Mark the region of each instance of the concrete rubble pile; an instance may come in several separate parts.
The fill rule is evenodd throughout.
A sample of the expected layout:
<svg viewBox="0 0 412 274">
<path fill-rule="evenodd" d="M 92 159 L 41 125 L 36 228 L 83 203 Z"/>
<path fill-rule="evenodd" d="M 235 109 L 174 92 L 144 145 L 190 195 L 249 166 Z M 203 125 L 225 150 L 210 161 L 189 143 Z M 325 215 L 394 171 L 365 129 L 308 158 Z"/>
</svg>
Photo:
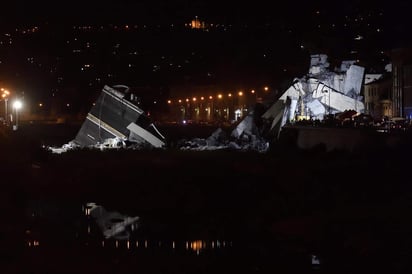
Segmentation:
<svg viewBox="0 0 412 274">
<path fill-rule="evenodd" d="M 161 148 L 165 146 L 165 138 L 159 131 L 142 109 L 137 106 L 139 98 L 129 91 L 129 87 L 122 85 L 114 86 L 113 88 L 106 85 L 103 89 L 101 94 L 93 105 L 74 140 L 73 140 L 59 148 L 53 147 L 48 148 L 54 153 L 61 153 L 71 149 L 82 148 L 96 148 L 100 149 L 121 148 L 127 148 L 138 149 L 148 147 Z"/>
<path fill-rule="evenodd" d="M 203 150 L 208 150 L 228 148 L 242 150 L 253 150 L 264 152 L 268 150 L 270 141 L 278 138 L 281 130 L 284 125 L 301 119 L 322 121 L 328 115 L 333 115 L 351 110 L 357 113 L 364 113 L 364 108 L 363 99 L 360 93 L 364 76 L 364 68 L 357 65 L 355 65 L 355 61 L 343 61 L 340 67 L 332 71 L 328 69 L 330 65 L 327 60 L 327 55 L 323 54 L 311 55 L 309 72 L 301 78 L 295 78 L 292 84 L 272 105 L 266 106 L 266 111 L 258 118 L 261 122 L 257 127 L 256 120 L 256 115 L 251 112 L 243 119 L 231 133 L 229 138 L 222 138 L 221 134 L 222 130 L 219 129 L 207 139 L 194 139 L 183 143 L 180 149 Z"/>
<path fill-rule="evenodd" d="M 254 113 L 252 110 L 229 134 L 221 128 L 219 128 L 212 133 L 209 137 L 205 139 L 197 138 L 187 141 L 183 139 L 179 149 L 186 150 L 198 150 L 196 151 L 211 150 L 226 149 L 230 150 L 251 151 L 266 152 L 269 148 L 269 142 L 259 134 L 259 130 L 254 120 Z"/>
<path fill-rule="evenodd" d="M 330 65 L 327 60 L 327 55 L 323 54 L 311 55 L 309 72 L 301 78 L 295 78 L 292 84 L 267 111 L 263 114 L 262 118 L 271 122 L 270 130 L 279 133 L 282 127 L 287 123 L 302 119 L 311 120 L 322 120 L 328 115 L 332 115 L 350 110 L 354 110 L 358 113 L 363 113 L 364 109 L 363 98 L 360 94 L 364 76 L 364 68 L 355 64 L 355 61 L 343 61 L 340 67 L 334 69 L 334 71 L 329 70 Z"/>
</svg>

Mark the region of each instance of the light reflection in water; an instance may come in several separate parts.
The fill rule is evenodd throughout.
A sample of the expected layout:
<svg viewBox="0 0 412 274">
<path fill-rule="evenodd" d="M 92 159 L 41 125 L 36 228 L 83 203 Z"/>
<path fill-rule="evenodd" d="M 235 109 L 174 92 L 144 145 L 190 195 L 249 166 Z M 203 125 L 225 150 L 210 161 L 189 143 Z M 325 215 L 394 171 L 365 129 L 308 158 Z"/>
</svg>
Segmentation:
<svg viewBox="0 0 412 274">
<path fill-rule="evenodd" d="M 78 217 L 82 216 L 78 226 L 72 231 L 80 245 L 115 250 L 149 250 L 169 250 L 173 252 L 193 252 L 198 255 L 204 251 L 232 246 L 232 242 L 213 239 L 203 240 L 182 240 L 143 238 L 139 229 L 141 220 L 137 217 L 129 217 L 113 211 L 106 211 L 105 208 L 94 203 L 89 203 L 82 206 L 82 210 L 78 212 Z M 34 240 L 32 237 L 40 232 L 44 235 L 49 234 L 53 236 L 56 231 L 49 226 L 41 226 L 42 215 L 33 213 L 35 217 L 34 219 L 30 216 L 30 221 L 35 221 L 24 231 L 25 237 L 25 245 L 31 248 L 41 246 L 38 239 Z M 46 238 L 42 243 L 42 247 L 48 247 L 54 244 Z M 66 237 L 72 237 L 69 235 L 62 235 L 62 244 L 66 243 Z M 104 229 L 109 230 L 114 234 L 107 234 Z M 119 231 L 128 233 L 118 233 Z M 114 226 L 117 230 L 113 230 Z M 126 237 L 119 237 L 120 235 Z"/>
<path fill-rule="evenodd" d="M 34 241 L 28 241 L 27 244 L 29 247 L 38 247 L 40 244 L 40 242 L 36 240 L 32 240 Z"/>
<path fill-rule="evenodd" d="M 180 243 L 176 241 L 165 242 L 159 241 L 157 245 L 155 244 L 150 245 L 148 240 L 144 240 L 144 249 L 168 249 L 172 250 L 181 249 L 194 252 L 198 255 L 202 252 L 201 251 L 228 247 L 232 247 L 232 242 L 225 243 L 227 242 L 223 241 L 219 247 L 214 243 L 220 241 L 209 241 L 203 240 L 185 241 Z M 100 243 L 101 248 L 127 249 L 128 250 L 142 250 L 139 246 L 139 241 L 136 241 L 134 246 L 130 241 L 125 241 L 125 242 L 117 240 L 102 240 Z M 40 246 L 40 242 L 37 240 L 27 240 L 27 247 L 36 247 Z M 86 241 L 85 245 L 93 244 Z M 100 245 L 96 242 L 97 246 Z"/>
<path fill-rule="evenodd" d="M 134 231 L 137 227 L 137 222 L 139 221 L 139 217 L 130 217 L 126 215 L 123 215 L 115 211 L 108 211 L 102 206 L 95 203 L 90 202 L 83 206 L 85 216 L 87 217 L 91 216 L 96 222 L 103 234 L 106 239 L 110 238 L 114 238 L 120 240 L 128 240 L 130 237 L 130 233 Z M 88 228 L 88 233 L 90 233 L 89 230 Z"/>
<path fill-rule="evenodd" d="M 139 241 L 136 241 L 134 245 L 130 240 L 124 241 L 105 239 L 107 240 L 102 240 L 100 244 L 101 248 L 117 249 L 138 250 L 147 250 L 145 249 L 154 250 L 184 250 L 190 252 L 195 252 L 198 256 L 202 251 L 206 250 L 221 249 L 225 248 L 232 247 L 232 242 L 228 242 L 224 241 L 217 247 L 216 243 L 221 241 L 200 240 L 186 241 L 181 242 L 173 240 L 171 241 L 152 241 L 144 240 L 144 245 L 142 246 L 139 245 Z M 29 241 L 29 246 L 34 244 Z"/>
</svg>

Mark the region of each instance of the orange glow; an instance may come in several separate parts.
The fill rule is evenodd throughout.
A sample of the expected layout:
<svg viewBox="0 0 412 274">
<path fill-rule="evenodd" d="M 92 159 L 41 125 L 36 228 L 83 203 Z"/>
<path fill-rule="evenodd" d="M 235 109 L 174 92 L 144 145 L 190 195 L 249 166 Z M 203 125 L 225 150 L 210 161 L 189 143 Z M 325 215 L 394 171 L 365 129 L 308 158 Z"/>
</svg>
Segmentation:
<svg viewBox="0 0 412 274">
<path fill-rule="evenodd" d="M 222 94 L 218 94 L 218 98 L 221 99 L 222 98 Z"/>
<path fill-rule="evenodd" d="M 233 95 L 230 93 L 229 92 L 228 97 L 231 97 Z"/>
<path fill-rule="evenodd" d="M 264 88 L 265 91 L 268 91 L 269 89 L 266 85 Z"/>
<path fill-rule="evenodd" d="M 204 97 L 202 95 L 201 100 L 204 100 Z"/>
<path fill-rule="evenodd" d="M 238 94 L 239 96 L 243 96 L 243 92 L 241 91 L 239 91 Z"/>
<path fill-rule="evenodd" d="M 189 102 L 189 100 L 190 99 L 186 98 L 186 102 Z"/>
<path fill-rule="evenodd" d="M 171 100 L 166 101 L 169 103 L 167 104 L 171 104 Z"/>
<path fill-rule="evenodd" d="M 180 99 L 177 101 L 180 103 L 183 101 Z"/>
<path fill-rule="evenodd" d="M 205 246 L 201 240 L 197 240 L 192 242 L 191 241 L 190 247 L 191 245 L 192 250 L 197 251 L 201 250 L 201 249 L 205 248 Z"/>
<path fill-rule="evenodd" d="M 3 92 L 2 97 L 4 98 L 9 95 L 10 95 L 10 93 L 7 89 L 1 88 L 0 90 Z"/>
<path fill-rule="evenodd" d="M 193 97 L 192 100 L 195 101 L 198 99 L 195 97 Z"/>
<path fill-rule="evenodd" d="M 41 103 L 39 103 L 39 107 L 42 107 L 44 105 Z"/>
<path fill-rule="evenodd" d="M 251 93 L 254 94 L 255 92 L 255 90 L 251 90 Z"/>
<path fill-rule="evenodd" d="M 209 96 L 209 99 L 213 99 L 213 96 Z"/>
</svg>

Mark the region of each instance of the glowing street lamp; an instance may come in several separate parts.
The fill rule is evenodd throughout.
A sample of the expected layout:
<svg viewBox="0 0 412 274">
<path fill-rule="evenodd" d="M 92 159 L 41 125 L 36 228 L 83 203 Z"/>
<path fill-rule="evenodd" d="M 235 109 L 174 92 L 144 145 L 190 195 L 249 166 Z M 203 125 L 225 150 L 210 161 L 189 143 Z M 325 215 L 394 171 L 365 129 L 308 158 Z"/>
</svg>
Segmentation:
<svg viewBox="0 0 412 274">
<path fill-rule="evenodd" d="M 16 113 L 16 123 L 14 127 L 13 125 L 13 129 L 16 130 L 18 129 L 18 113 L 19 111 L 22 107 L 22 102 L 18 100 L 17 100 L 13 102 L 13 107 Z"/>
</svg>

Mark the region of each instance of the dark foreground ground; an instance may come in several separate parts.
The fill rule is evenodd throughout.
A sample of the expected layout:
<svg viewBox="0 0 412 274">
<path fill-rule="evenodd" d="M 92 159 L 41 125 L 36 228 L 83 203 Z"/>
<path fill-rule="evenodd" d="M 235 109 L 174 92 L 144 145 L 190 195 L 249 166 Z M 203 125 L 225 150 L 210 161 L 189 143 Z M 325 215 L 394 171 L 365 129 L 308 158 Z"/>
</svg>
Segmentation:
<svg viewBox="0 0 412 274">
<path fill-rule="evenodd" d="M 353 152 L 335 151 L 326 153 L 322 150 L 302 151 L 292 147 L 277 146 L 267 153 L 224 151 L 194 152 L 174 149 L 134 151 L 127 150 L 105 151 L 71 151 L 60 155 L 47 153 L 41 145 L 61 145 L 73 139 L 78 130 L 78 126 L 60 125 L 27 125 L 14 132 L 0 129 L 0 206 L 2 214 L 0 230 L 0 273 L 335 273 L 407 273 L 411 271 L 412 251 L 412 228 L 411 147 L 407 145 L 395 148 Z M 106 242 L 104 249 L 101 243 L 104 239 L 97 232 L 92 236 L 85 232 L 90 224 L 81 217 L 82 206 L 87 202 L 94 202 L 127 215 L 140 217 L 139 228 L 133 236 L 133 248 L 127 248 L 125 242 L 118 242 L 118 249 L 115 242 Z M 178 139 L 179 135 L 206 137 L 213 129 L 192 132 L 188 128 L 175 130 L 173 138 Z M 195 253 L 183 246 L 196 240 L 204 241 L 207 247 Z M 321 265 L 312 265 L 312 254 L 319 257 Z M 226 248 L 214 248 L 218 241 Z M 144 241 L 148 242 L 148 248 L 141 247 Z M 176 243 L 176 249 L 171 248 L 172 241 Z"/>
</svg>

